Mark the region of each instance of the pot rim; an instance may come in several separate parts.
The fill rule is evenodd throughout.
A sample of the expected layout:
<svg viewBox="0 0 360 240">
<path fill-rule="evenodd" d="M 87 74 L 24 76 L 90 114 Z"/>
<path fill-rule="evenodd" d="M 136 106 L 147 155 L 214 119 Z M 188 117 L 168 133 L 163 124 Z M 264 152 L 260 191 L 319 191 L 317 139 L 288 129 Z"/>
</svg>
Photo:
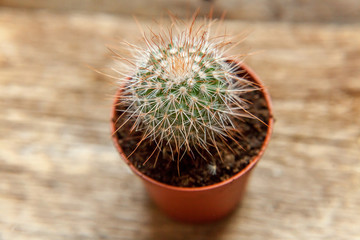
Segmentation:
<svg viewBox="0 0 360 240">
<path fill-rule="evenodd" d="M 224 181 L 210 185 L 206 186 L 198 187 L 185 187 L 175 186 L 160 182 L 140 172 L 129 160 L 123 151 L 120 145 L 117 140 L 118 140 L 117 134 L 115 134 L 116 129 L 115 124 L 113 120 L 116 115 L 116 104 L 118 100 L 117 96 L 120 90 L 117 91 L 114 100 L 112 107 L 111 116 L 111 126 L 112 140 L 115 146 L 125 162 L 129 165 L 133 172 L 144 180 L 160 187 L 166 188 L 170 190 L 176 191 L 187 192 L 199 192 L 213 189 L 221 187 L 230 183 L 239 178 L 251 170 L 257 163 L 264 153 L 267 146 L 268 146 L 270 138 L 272 134 L 274 122 L 273 113 L 273 109 L 272 104 L 269 93 L 258 76 L 256 75 L 254 71 L 242 62 L 237 62 L 237 65 L 247 72 L 257 84 L 261 87 L 260 90 L 263 94 L 267 104 L 269 113 L 269 119 L 267 131 L 265 138 L 258 154 L 252 158 L 248 165 L 243 169 L 239 172 L 228 179 Z"/>
</svg>

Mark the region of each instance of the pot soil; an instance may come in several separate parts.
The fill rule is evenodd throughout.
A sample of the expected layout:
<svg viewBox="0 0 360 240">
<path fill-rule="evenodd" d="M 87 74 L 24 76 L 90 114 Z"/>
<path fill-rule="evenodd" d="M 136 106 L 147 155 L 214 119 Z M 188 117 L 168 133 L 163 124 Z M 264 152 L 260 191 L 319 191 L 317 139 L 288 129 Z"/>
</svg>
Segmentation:
<svg viewBox="0 0 360 240">
<path fill-rule="evenodd" d="M 269 140 L 273 124 L 272 110 L 269 96 L 259 79 L 249 68 L 241 63 L 240 67 L 244 72 L 245 77 L 259 86 L 261 89 L 243 94 L 242 98 L 247 99 L 250 103 L 247 110 L 262 121 L 254 118 L 246 118 L 242 121 L 237 121 L 237 129 L 241 129 L 241 136 L 236 139 L 240 146 L 233 141 L 229 142 L 230 148 L 221 149 L 220 156 L 215 148 L 209 148 L 212 156 L 208 155 L 206 161 L 199 156 L 195 160 L 187 155 L 179 162 L 171 160 L 171 152 L 164 151 L 153 155 L 150 159 L 146 161 L 156 147 L 153 143 L 149 142 L 141 144 L 128 160 L 127 156 L 132 153 L 141 138 L 141 133 L 129 132 L 131 122 L 116 131 L 122 123 L 117 120 L 119 116 L 117 96 L 113 108 L 111 126 L 114 133 L 113 138 L 115 146 L 133 171 L 144 180 L 147 190 L 159 207 L 172 217 L 179 220 L 191 222 L 204 222 L 218 219 L 228 214 L 237 204 L 243 196 L 250 171 L 255 165 L 263 153 Z"/>
</svg>

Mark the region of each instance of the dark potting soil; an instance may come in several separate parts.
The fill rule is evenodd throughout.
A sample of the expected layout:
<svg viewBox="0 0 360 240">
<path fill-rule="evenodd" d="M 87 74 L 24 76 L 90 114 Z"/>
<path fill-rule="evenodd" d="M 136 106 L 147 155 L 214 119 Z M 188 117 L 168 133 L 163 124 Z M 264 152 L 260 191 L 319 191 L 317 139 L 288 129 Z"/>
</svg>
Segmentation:
<svg viewBox="0 0 360 240">
<path fill-rule="evenodd" d="M 267 130 L 267 126 L 256 118 L 244 118 L 243 121 L 237 121 L 237 129 L 241 129 L 241 136 L 236 138 L 241 147 L 234 141 L 229 141 L 228 144 L 232 150 L 226 147 L 221 149 L 221 158 L 214 147 L 209 149 L 213 156 L 208 156 L 206 160 L 199 156 L 194 159 L 186 154 L 179 163 L 175 160 L 171 160 L 171 154 L 164 152 L 158 154 L 158 158 L 155 165 L 156 153 L 144 164 L 156 147 L 155 143 L 151 141 L 142 143 L 129 159 L 136 168 L 144 174 L 160 182 L 175 186 L 188 187 L 199 187 L 211 185 L 226 180 L 239 172 L 247 166 L 251 160 L 260 150 L 266 136 Z M 247 110 L 267 124 L 270 118 L 268 108 L 262 92 L 258 90 L 242 94 L 242 98 L 247 99 L 250 103 Z M 137 132 L 130 133 L 131 123 L 127 125 L 123 126 L 117 133 L 119 143 L 127 157 L 132 153 L 141 137 L 141 133 Z M 121 122 L 116 125 L 120 126 Z M 117 118 L 112 121 L 116 121 Z M 214 164 L 215 159 L 216 165 Z"/>
</svg>

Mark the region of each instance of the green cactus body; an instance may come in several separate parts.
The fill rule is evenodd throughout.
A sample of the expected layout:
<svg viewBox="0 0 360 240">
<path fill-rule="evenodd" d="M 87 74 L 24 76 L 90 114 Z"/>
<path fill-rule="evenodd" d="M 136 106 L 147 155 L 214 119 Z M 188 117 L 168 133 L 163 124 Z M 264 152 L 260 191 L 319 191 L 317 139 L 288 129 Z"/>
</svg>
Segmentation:
<svg viewBox="0 0 360 240">
<path fill-rule="evenodd" d="M 168 146 L 172 152 L 183 153 L 201 149 L 207 150 L 210 145 L 216 147 L 227 138 L 237 131 L 234 126 L 234 119 L 247 115 L 244 111 L 245 102 L 241 101 L 241 93 L 249 90 L 249 82 L 237 75 L 238 67 L 228 63 L 223 55 L 223 42 L 211 42 L 206 34 L 198 34 L 194 36 L 190 31 L 180 33 L 177 37 L 169 36 L 169 42 L 161 41 L 157 44 L 148 45 L 148 49 L 144 49 L 136 58 L 136 67 L 135 72 L 128 81 L 124 90 L 124 94 L 129 107 L 128 112 L 129 117 L 134 120 L 133 129 L 143 132 L 143 140 L 147 139 L 155 142 L 160 150 Z"/>
</svg>

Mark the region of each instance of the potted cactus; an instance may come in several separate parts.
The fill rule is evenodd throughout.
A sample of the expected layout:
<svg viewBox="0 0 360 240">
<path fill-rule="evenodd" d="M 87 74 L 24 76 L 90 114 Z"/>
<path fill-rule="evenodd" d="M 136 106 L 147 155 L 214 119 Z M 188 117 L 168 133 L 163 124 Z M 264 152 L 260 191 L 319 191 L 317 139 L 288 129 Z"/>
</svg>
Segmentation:
<svg viewBox="0 0 360 240">
<path fill-rule="evenodd" d="M 116 53 L 120 60 L 127 63 L 119 72 L 125 75 L 119 78 L 119 86 L 112 109 L 111 127 L 113 134 L 113 142 L 122 157 L 130 167 L 144 182 L 145 186 L 155 203 L 170 216 L 178 220 L 190 222 L 204 222 L 219 219 L 230 213 L 242 198 L 249 174 L 263 153 L 268 143 L 273 125 L 272 111 L 269 95 L 256 75 L 237 56 L 226 56 L 230 43 L 225 36 L 210 36 L 209 31 L 212 22 L 196 25 L 195 20 L 182 30 L 177 24 L 157 34 L 150 31 L 150 36 L 144 35 L 144 48 L 127 43 L 133 54 L 132 57 L 125 58 Z"/>
</svg>

